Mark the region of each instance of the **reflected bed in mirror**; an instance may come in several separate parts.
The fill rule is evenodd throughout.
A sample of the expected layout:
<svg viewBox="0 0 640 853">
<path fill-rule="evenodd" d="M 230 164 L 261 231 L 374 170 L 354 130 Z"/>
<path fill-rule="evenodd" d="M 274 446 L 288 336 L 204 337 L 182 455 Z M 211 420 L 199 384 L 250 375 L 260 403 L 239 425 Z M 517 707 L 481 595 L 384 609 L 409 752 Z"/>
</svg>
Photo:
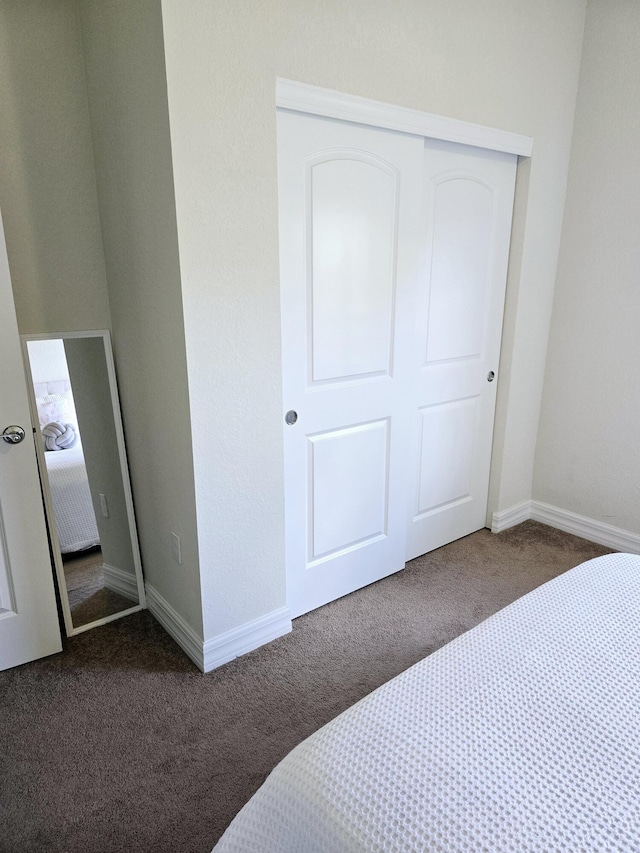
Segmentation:
<svg viewBox="0 0 640 853">
<path fill-rule="evenodd" d="M 26 368 L 31 387 L 32 416 L 51 541 L 67 635 L 71 635 L 135 611 L 144 606 L 144 592 L 113 361 L 108 331 L 22 336 Z"/>
</svg>

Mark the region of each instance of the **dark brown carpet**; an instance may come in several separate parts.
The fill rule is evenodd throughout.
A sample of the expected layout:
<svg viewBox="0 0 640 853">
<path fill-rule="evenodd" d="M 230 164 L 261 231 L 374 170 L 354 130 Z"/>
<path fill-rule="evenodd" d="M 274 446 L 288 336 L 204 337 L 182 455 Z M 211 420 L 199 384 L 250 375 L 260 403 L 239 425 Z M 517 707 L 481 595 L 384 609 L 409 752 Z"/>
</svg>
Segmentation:
<svg viewBox="0 0 640 853">
<path fill-rule="evenodd" d="M 120 851 L 167 853 L 205 853 L 272 768 L 298 742 L 367 693 L 468 628 L 531 589 L 584 560 L 606 553 L 606 549 L 530 521 L 498 536 L 482 531 L 411 562 L 405 571 L 294 621 L 294 632 L 207 675 L 201 675 L 146 611 L 69 639 L 62 654 L 0 674 L 0 849 L 5 853 L 114 853 Z"/>
</svg>

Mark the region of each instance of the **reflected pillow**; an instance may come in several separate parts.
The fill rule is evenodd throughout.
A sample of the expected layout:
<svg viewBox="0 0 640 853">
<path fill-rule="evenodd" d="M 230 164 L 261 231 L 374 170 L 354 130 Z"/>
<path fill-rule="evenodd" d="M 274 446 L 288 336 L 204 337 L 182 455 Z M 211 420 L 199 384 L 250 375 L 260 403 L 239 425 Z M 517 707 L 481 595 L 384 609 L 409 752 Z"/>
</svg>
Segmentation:
<svg viewBox="0 0 640 853">
<path fill-rule="evenodd" d="M 57 451 L 72 448 L 77 442 L 77 434 L 73 424 L 69 423 L 51 422 L 42 427 L 42 435 L 46 451 Z"/>
</svg>

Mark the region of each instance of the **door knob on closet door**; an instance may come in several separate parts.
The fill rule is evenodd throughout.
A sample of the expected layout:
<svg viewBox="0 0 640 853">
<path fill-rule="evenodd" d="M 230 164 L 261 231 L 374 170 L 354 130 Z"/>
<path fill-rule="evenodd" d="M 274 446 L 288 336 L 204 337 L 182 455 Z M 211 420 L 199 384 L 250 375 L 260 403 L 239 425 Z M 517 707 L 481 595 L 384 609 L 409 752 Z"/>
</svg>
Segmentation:
<svg viewBox="0 0 640 853">
<path fill-rule="evenodd" d="M 4 441 L 10 444 L 16 444 L 22 442 L 25 436 L 25 430 L 21 427 L 17 425 L 9 425 L 3 430 L 2 437 Z"/>
<path fill-rule="evenodd" d="M 487 380 L 488 382 L 492 382 L 494 380 L 495 376 L 495 375 L 494 371 L 489 371 L 488 375 L 487 376 Z"/>
<path fill-rule="evenodd" d="M 285 421 L 287 425 L 293 425 L 297 422 L 298 416 L 297 412 L 294 410 L 289 410 L 285 416 Z"/>
</svg>

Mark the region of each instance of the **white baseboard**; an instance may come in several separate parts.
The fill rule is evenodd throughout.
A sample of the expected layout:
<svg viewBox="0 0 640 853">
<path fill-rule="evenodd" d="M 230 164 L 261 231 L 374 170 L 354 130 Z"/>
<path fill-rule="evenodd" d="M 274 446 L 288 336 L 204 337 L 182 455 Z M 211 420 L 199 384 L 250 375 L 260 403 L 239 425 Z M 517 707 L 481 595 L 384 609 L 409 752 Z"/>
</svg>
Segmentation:
<svg viewBox="0 0 640 853">
<path fill-rule="evenodd" d="M 539 501 L 532 500 L 523 502 L 505 510 L 493 514 L 491 531 L 497 533 L 530 519 L 564 531 L 621 552 L 640 554 L 640 535 Z"/>
<path fill-rule="evenodd" d="M 288 608 L 282 608 L 204 642 L 154 587 L 146 583 L 147 606 L 152 614 L 202 672 L 208 672 L 291 631 L 291 621 Z"/>
<path fill-rule="evenodd" d="M 284 607 L 211 639 L 204 644 L 204 671 L 208 672 L 240 656 L 292 631 L 292 626 L 289 609 Z"/>
<path fill-rule="evenodd" d="M 145 582 L 147 606 L 150 612 L 196 665 L 202 671 L 204 667 L 203 654 L 203 640 L 196 633 L 153 586 Z"/>
<path fill-rule="evenodd" d="M 640 535 L 625 530 L 542 502 L 531 501 L 531 519 L 608 547 L 616 551 L 640 554 Z"/>
<path fill-rule="evenodd" d="M 103 562 L 102 569 L 106 587 L 112 591 L 139 604 L 139 596 L 136 576 L 122 569 Z"/>
<path fill-rule="evenodd" d="M 500 512 L 494 512 L 492 517 L 491 532 L 498 533 L 523 522 L 531 518 L 531 501 L 525 501 Z"/>
</svg>

